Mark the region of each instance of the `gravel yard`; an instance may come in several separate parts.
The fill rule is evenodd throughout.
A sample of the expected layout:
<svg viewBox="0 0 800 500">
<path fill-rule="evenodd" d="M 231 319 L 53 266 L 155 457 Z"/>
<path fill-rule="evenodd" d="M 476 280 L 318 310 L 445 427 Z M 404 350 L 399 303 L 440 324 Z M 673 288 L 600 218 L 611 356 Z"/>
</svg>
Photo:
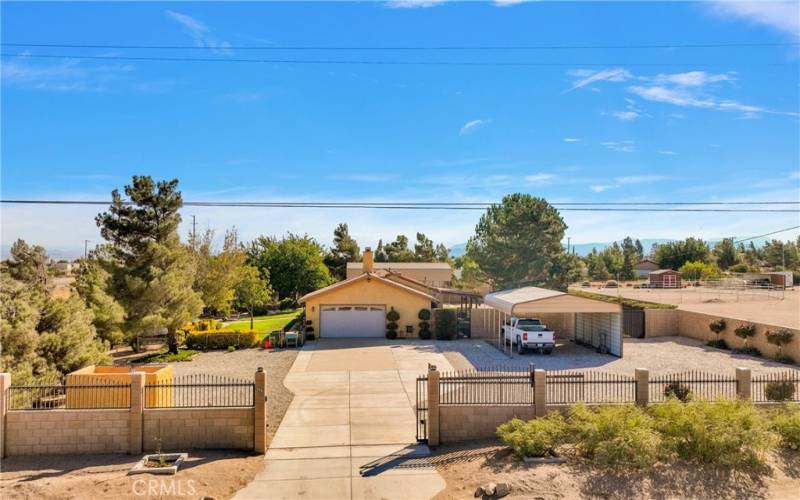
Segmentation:
<svg viewBox="0 0 800 500">
<path fill-rule="evenodd" d="M 558 345 L 552 355 L 528 354 L 521 356 L 515 353 L 511 359 L 483 340 L 478 339 L 436 343 L 456 370 L 474 368 L 507 367 L 526 368 L 531 364 L 547 370 L 575 369 L 588 369 L 632 375 L 636 368 L 647 368 L 653 373 L 672 373 L 694 370 L 730 374 L 738 367 L 750 368 L 753 373 L 775 371 L 798 370 L 797 366 L 781 364 L 776 362 L 707 347 L 700 341 L 688 338 L 675 336 L 649 339 L 625 339 L 622 358 L 597 353 L 593 350 L 568 342 Z"/>
<path fill-rule="evenodd" d="M 190 362 L 172 363 L 175 376 L 199 374 L 209 374 L 240 378 L 250 381 L 254 380 L 254 374 L 258 367 L 263 367 L 267 374 L 267 397 L 268 427 L 267 432 L 270 442 L 294 396 L 283 384 L 283 380 L 291 367 L 297 355 L 298 350 L 266 350 L 258 348 L 251 348 L 232 352 L 218 351 L 199 353 Z"/>
</svg>

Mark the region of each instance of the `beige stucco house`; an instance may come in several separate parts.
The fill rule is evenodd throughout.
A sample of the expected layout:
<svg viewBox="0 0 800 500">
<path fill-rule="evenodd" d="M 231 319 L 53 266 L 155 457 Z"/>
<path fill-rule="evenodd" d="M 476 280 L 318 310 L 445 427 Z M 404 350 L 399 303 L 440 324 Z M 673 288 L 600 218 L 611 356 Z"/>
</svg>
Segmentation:
<svg viewBox="0 0 800 500">
<path fill-rule="evenodd" d="M 433 287 L 439 287 L 446 288 L 452 285 L 452 269 L 448 263 L 406 262 L 373 262 L 372 269 L 377 272 L 391 272 L 401 274 L 406 277 Z M 362 262 L 348 262 L 346 269 L 346 279 L 353 278 L 365 272 Z"/>
</svg>

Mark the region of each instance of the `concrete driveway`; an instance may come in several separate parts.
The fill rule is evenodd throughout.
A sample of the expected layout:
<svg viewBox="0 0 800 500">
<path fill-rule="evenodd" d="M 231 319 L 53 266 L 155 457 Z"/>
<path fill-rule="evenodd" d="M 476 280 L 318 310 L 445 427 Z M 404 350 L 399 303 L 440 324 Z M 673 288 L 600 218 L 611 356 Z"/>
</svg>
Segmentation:
<svg viewBox="0 0 800 500">
<path fill-rule="evenodd" d="M 311 498 L 316 499 L 428 499 L 445 487 L 445 483 L 434 467 L 423 465 L 403 466 L 406 460 L 429 453 L 427 447 L 416 443 L 416 377 L 426 372 L 428 363 L 434 364 L 441 370 L 452 370 L 450 364 L 434 344 L 420 341 L 402 341 L 395 343 L 382 340 L 348 339 L 330 339 L 307 344 L 299 354 L 284 382 L 295 396 L 266 454 L 264 470 L 234 498 L 243 499 Z"/>
</svg>

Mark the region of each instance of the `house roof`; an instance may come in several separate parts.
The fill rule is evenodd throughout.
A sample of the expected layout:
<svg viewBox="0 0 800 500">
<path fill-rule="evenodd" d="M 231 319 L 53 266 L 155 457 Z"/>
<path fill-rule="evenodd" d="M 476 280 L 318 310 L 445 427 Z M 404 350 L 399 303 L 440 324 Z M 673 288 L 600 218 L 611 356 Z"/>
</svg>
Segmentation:
<svg viewBox="0 0 800 500">
<path fill-rule="evenodd" d="M 509 315 L 551 312 L 620 312 L 621 308 L 620 304 L 615 304 L 599 300 L 581 297 L 553 290 L 535 287 L 525 287 L 486 294 L 483 303 Z"/>
<path fill-rule="evenodd" d="M 658 270 L 650 272 L 650 274 L 658 274 L 673 273 L 680 274 L 680 272 L 670 269 L 661 269 L 659 270 Z"/>
<path fill-rule="evenodd" d="M 335 290 L 346 287 L 360 281 L 375 279 L 387 285 L 401 289 L 409 293 L 415 294 L 433 301 L 437 300 L 432 296 L 408 286 L 393 281 L 374 273 L 365 273 L 358 276 L 341 281 L 307 294 L 300 298 L 298 302 L 303 303 L 311 298 L 323 295 Z"/>
<path fill-rule="evenodd" d="M 637 262 L 636 266 L 644 264 L 651 264 L 658 265 L 658 263 L 652 260 L 648 259 L 643 259 L 638 262 Z"/>
<path fill-rule="evenodd" d="M 395 269 L 399 270 L 408 269 L 430 269 L 451 270 L 450 265 L 446 263 L 414 262 L 373 262 L 373 269 Z M 347 262 L 347 269 L 362 269 L 363 263 L 361 262 Z"/>
</svg>

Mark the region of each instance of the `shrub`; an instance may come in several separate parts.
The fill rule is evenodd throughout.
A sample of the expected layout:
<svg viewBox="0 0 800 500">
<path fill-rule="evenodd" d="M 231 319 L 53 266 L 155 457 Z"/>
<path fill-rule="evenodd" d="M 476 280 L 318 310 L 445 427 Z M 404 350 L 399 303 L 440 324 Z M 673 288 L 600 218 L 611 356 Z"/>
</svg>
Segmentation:
<svg viewBox="0 0 800 500">
<path fill-rule="evenodd" d="M 537 418 L 526 422 L 519 419 L 514 419 L 499 426 L 497 430 L 497 435 L 506 445 L 510 447 L 516 456 L 520 458 L 529 457 L 543 457 L 555 454 L 556 448 L 564 442 L 567 430 L 566 422 L 559 412 L 552 412 L 543 418 Z"/>
<path fill-rule="evenodd" d="M 708 343 L 705 344 L 710 347 L 727 350 L 730 349 L 724 339 L 717 339 L 706 342 Z"/>
<path fill-rule="evenodd" d="M 770 401 L 787 401 L 793 399 L 795 392 L 795 386 L 793 381 L 789 380 L 778 380 L 774 381 L 770 381 L 765 385 L 764 390 L 765 397 Z"/>
<path fill-rule="evenodd" d="M 740 354 L 744 354 L 757 357 L 761 357 L 761 352 L 757 348 L 750 346 L 745 346 L 741 348 L 733 349 L 733 352 Z"/>
<path fill-rule="evenodd" d="M 671 382 L 666 384 L 663 391 L 665 398 L 674 398 L 682 402 L 686 402 L 690 400 L 692 396 L 691 388 L 687 385 L 683 384 L 679 382 Z"/>
<path fill-rule="evenodd" d="M 227 349 L 231 346 L 238 348 L 246 348 L 253 347 L 257 341 L 256 333 L 254 331 L 244 332 L 214 331 L 208 331 L 206 332 L 190 332 L 186 337 L 186 345 L 188 349 L 214 350 L 215 349 Z"/>
<path fill-rule="evenodd" d="M 418 319 L 419 319 L 426 322 L 430 320 L 431 316 L 431 311 L 428 309 L 421 309 L 418 314 Z"/>
<path fill-rule="evenodd" d="M 754 336 L 756 332 L 756 328 L 754 324 L 741 324 L 736 327 L 734 331 L 735 335 L 743 339 L 744 343 L 744 348 L 748 348 L 748 339 L 753 336 Z"/>
<path fill-rule="evenodd" d="M 397 338 L 397 332 L 398 326 L 397 321 L 400 317 L 399 313 L 393 308 L 391 308 L 386 315 L 387 322 L 386 327 L 386 338 L 392 340 Z"/>
<path fill-rule="evenodd" d="M 435 335 L 438 340 L 452 340 L 456 337 L 457 329 L 457 320 L 456 311 L 453 309 L 434 309 L 435 321 Z"/>
<path fill-rule="evenodd" d="M 232 345 L 229 345 L 227 349 L 229 351 L 227 352 L 232 352 L 236 351 L 236 346 Z"/>
<path fill-rule="evenodd" d="M 399 320 L 400 316 L 398 312 L 392 307 L 387 313 L 386 317 L 389 322 L 395 322 Z"/>
<path fill-rule="evenodd" d="M 281 299 L 278 304 L 279 311 L 280 310 L 288 310 L 293 309 L 297 307 L 297 303 L 294 299 L 290 297 L 286 297 L 286 298 Z"/>
<path fill-rule="evenodd" d="M 724 319 L 719 319 L 709 323 L 709 329 L 718 336 L 722 332 L 726 329 L 726 323 Z"/>
<path fill-rule="evenodd" d="M 800 450 L 800 409 L 787 407 L 782 410 L 774 414 L 771 425 L 772 429 L 779 435 L 781 446 L 794 450 Z"/>
<path fill-rule="evenodd" d="M 387 339 L 392 340 L 396 339 L 398 334 L 397 333 L 396 329 L 394 330 L 387 329 L 386 333 L 386 337 Z"/>
<path fill-rule="evenodd" d="M 778 358 L 783 358 L 782 347 L 792 341 L 794 334 L 791 330 L 785 329 L 779 329 L 777 330 L 771 330 L 766 332 L 766 336 L 768 343 L 778 346 Z"/>
<path fill-rule="evenodd" d="M 418 314 L 418 318 L 421 320 L 419 324 L 419 337 L 422 339 L 430 339 L 431 337 L 430 325 L 429 321 L 431 317 L 431 311 L 428 309 L 421 309 Z"/>
<path fill-rule="evenodd" d="M 653 416 L 655 428 L 662 436 L 665 453 L 686 460 L 737 467 L 758 465 L 763 463 L 763 452 L 771 448 L 774 438 L 768 427 L 766 416 L 747 401 L 737 400 L 722 400 L 715 402 L 696 401 L 683 404 L 674 399 L 669 399 L 666 403 L 652 406 L 648 411 Z"/>
<path fill-rule="evenodd" d="M 738 263 L 728 268 L 728 271 L 734 273 L 745 273 L 750 271 L 750 266 L 746 263 Z"/>
<path fill-rule="evenodd" d="M 591 458 L 600 464 L 610 466 L 625 465 L 635 467 L 643 467 L 653 465 L 658 458 L 661 442 L 660 436 L 653 428 L 652 418 L 636 406 L 602 406 L 595 409 L 589 409 L 581 404 L 571 407 L 568 423 L 568 435 L 582 455 Z"/>
</svg>

